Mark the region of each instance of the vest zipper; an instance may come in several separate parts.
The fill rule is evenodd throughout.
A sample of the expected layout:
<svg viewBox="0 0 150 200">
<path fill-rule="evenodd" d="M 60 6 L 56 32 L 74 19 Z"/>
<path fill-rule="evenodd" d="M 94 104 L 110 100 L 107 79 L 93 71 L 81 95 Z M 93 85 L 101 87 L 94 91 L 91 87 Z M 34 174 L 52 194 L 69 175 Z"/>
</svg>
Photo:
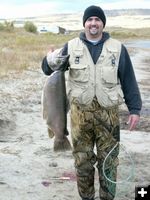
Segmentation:
<svg viewBox="0 0 150 200">
<path fill-rule="evenodd" d="M 96 96 L 96 65 L 93 66 L 95 67 L 94 74 L 94 96 Z"/>
</svg>

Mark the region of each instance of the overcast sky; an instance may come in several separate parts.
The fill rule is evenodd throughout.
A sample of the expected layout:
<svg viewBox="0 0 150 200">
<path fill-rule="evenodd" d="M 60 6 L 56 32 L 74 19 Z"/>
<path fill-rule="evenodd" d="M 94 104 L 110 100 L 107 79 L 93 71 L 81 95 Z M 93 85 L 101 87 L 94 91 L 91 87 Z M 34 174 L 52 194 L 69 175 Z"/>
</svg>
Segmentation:
<svg viewBox="0 0 150 200">
<path fill-rule="evenodd" d="M 91 5 L 98 5 L 104 9 L 108 9 L 108 10 L 112 9 L 139 8 L 149 8 L 150 10 L 150 0 L 0 0 L 0 18 L 11 18 L 26 17 L 39 16 L 48 14 L 63 13 L 84 12 L 85 8 Z"/>
</svg>

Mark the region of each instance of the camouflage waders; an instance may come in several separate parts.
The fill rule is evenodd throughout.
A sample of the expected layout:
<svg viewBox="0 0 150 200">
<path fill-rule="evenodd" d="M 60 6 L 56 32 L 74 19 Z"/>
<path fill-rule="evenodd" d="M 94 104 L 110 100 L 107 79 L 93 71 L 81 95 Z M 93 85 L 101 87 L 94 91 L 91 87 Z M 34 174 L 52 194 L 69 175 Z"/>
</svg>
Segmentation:
<svg viewBox="0 0 150 200">
<path fill-rule="evenodd" d="M 94 165 L 97 161 L 97 165 L 99 176 L 99 182 L 100 184 L 99 193 L 101 200 L 110 200 L 114 199 L 116 185 L 106 180 L 103 174 L 102 167 L 104 159 L 111 150 L 120 139 L 119 119 L 118 114 L 118 107 L 114 107 L 110 109 L 106 109 L 101 107 L 95 97 L 90 106 L 80 106 L 77 102 L 73 101 L 71 107 L 71 131 L 73 147 L 73 155 L 75 159 L 75 164 L 77 179 L 77 184 L 79 193 L 82 199 L 93 199 L 95 194 L 94 183 L 94 176 L 95 170 Z M 112 168 L 113 166 L 113 174 L 108 169 L 107 174 L 111 173 L 111 175 L 114 181 L 116 180 L 116 174 L 117 176 L 116 170 L 118 163 L 117 157 L 119 150 L 117 149 L 109 163 Z M 96 149 L 97 153 L 94 153 L 94 145 L 96 145 Z"/>
</svg>

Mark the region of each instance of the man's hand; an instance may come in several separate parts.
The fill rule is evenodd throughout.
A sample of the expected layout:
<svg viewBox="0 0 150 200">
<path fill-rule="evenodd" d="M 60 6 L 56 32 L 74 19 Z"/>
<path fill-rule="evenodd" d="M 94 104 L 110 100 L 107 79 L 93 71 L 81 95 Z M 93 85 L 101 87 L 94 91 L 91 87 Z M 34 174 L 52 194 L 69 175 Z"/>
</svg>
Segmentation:
<svg viewBox="0 0 150 200">
<path fill-rule="evenodd" d="M 54 45 L 50 45 L 49 47 L 48 45 L 48 53 L 51 53 L 56 50 L 56 47 Z"/>
<path fill-rule="evenodd" d="M 132 114 L 130 115 L 129 116 L 127 124 L 129 124 L 129 129 L 130 131 L 134 130 L 139 121 L 140 117 L 139 115 Z"/>
<path fill-rule="evenodd" d="M 61 49 L 54 49 L 56 50 L 52 49 L 49 49 L 49 52 L 47 54 L 47 61 L 50 66 L 57 65 L 58 63 L 58 57 L 59 57 L 61 53 Z"/>
</svg>

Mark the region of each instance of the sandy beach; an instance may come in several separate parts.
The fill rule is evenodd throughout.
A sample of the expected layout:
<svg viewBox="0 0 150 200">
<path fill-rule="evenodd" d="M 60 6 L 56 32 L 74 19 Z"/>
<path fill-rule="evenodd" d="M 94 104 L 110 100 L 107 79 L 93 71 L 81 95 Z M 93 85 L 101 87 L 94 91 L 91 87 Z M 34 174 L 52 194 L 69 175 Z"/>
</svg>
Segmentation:
<svg viewBox="0 0 150 200">
<path fill-rule="evenodd" d="M 80 200 L 77 190 L 74 163 L 71 152 L 54 153 L 53 148 L 53 139 L 49 139 L 46 125 L 42 118 L 41 98 L 42 90 L 46 77 L 42 72 L 39 65 L 39 69 L 34 68 L 23 71 L 23 73 L 11 73 L 7 76 L 2 77 L 0 80 L 0 149 L 0 199 L 3 200 Z M 127 190 L 123 192 L 122 196 L 114 198 L 117 200 L 134 200 L 135 191 L 135 186 L 150 184 L 150 129 L 149 125 L 150 115 L 150 97 L 149 92 L 150 88 L 149 81 L 150 76 L 149 63 L 144 61 L 149 58 L 150 49 L 146 48 L 136 48 L 132 56 L 132 60 L 142 96 L 143 102 L 143 106 L 141 114 L 141 120 L 136 130 L 132 132 L 129 132 L 125 123 L 127 119 L 127 110 L 125 106 L 120 107 L 121 127 L 121 143 L 126 147 L 126 151 L 131 155 L 134 161 L 134 172 L 135 176 L 131 183 L 131 187 Z M 98 193 L 98 177 L 96 172 L 95 179 L 95 184 L 96 194 L 95 199 L 99 200 Z M 70 132 L 69 115 L 68 113 L 68 128 Z"/>
</svg>

